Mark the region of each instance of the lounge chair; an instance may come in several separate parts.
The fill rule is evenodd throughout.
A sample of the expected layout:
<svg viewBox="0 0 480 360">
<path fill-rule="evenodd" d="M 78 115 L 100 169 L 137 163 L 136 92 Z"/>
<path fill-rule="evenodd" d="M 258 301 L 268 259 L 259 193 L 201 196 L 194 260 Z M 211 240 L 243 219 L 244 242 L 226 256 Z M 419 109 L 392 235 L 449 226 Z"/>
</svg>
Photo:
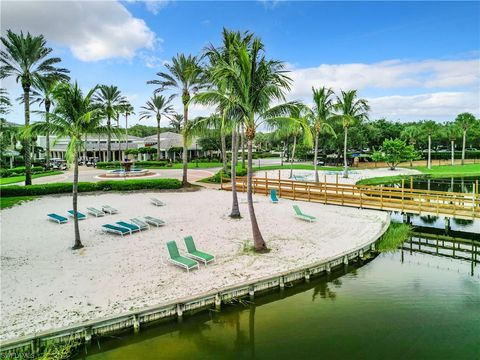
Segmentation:
<svg viewBox="0 0 480 360">
<path fill-rule="evenodd" d="M 108 232 L 118 234 L 122 236 L 132 233 L 130 229 L 124 227 L 108 224 L 104 224 L 103 226 L 102 224 L 102 229 L 104 232 Z"/>
<path fill-rule="evenodd" d="M 199 264 L 195 261 L 186 257 L 180 255 L 178 248 L 175 241 L 170 241 L 168 242 L 167 243 L 167 247 L 169 254 L 170 258 L 169 261 L 174 264 L 183 268 L 187 269 L 187 273 L 188 271 L 195 268 L 199 269 Z"/>
<path fill-rule="evenodd" d="M 77 211 L 77 216 L 78 220 L 84 220 L 88 217 L 86 215 Z M 68 212 L 70 217 L 74 217 L 74 213 L 75 214 L 73 210 L 69 210 Z"/>
<path fill-rule="evenodd" d="M 147 223 L 138 218 L 133 218 L 129 220 L 134 224 L 140 227 L 141 230 L 148 230 L 150 227 L 151 226 Z"/>
<path fill-rule="evenodd" d="M 160 200 L 156 198 L 150 198 L 151 203 L 155 205 L 156 206 L 165 206 L 166 204 Z"/>
<path fill-rule="evenodd" d="M 183 238 L 187 249 L 188 254 L 185 255 L 190 258 L 203 262 L 206 267 L 208 263 L 214 260 L 215 260 L 215 256 L 197 250 L 193 239 L 192 236 L 188 236 Z"/>
<path fill-rule="evenodd" d="M 272 203 L 278 203 L 279 201 L 277 197 L 277 194 L 275 189 L 272 189 L 270 192 L 270 199 Z"/>
<path fill-rule="evenodd" d="M 144 218 L 147 223 L 154 226 L 159 227 L 165 225 L 165 223 L 164 221 L 154 217 L 149 216 L 145 216 Z"/>
<path fill-rule="evenodd" d="M 297 205 L 293 205 L 293 207 L 295 211 L 295 215 L 296 217 L 306 221 L 313 222 L 317 221 L 317 218 L 313 216 L 302 213 L 302 212 L 298 206 Z"/>
<path fill-rule="evenodd" d="M 110 214 L 114 214 L 118 213 L 118 210 L 108 205 L 103 205 L 102 207 L 102 211 L 103 211 Z"/>
<path fill-rule="evenodd" d="M 62 224 L 68 222 L 68 218 L 66 218 L 57 214 L 53 213 L 49 213 L 51 214 L 47 214 L 48 219 L 56 222 L 59 224 Z"/>
<path fill-rule="evenodd" d="M 105 216 L 105 212 L 101 210 L 92 207 L 88 207 L 87 210 L 88 213 L 95 216 L 96 217 L 101 217 Z"/>
<path fill-rule="evenodd" d="M 125 222 L 126 221 L 119 221 L 115 223 L 119 225 L 122 227 L 129 229 L 132 233 L 137 231 L 141 231 L 141 228 L 138 226 L 134 224 Z"/>
</svg>

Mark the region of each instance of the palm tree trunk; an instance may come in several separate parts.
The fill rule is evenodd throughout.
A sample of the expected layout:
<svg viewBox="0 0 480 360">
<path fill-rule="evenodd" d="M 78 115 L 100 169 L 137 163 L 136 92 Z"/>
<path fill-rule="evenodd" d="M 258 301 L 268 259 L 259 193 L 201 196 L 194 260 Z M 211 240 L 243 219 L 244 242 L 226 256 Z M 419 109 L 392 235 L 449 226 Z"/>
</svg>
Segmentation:
<svg viewBox="0 0 480 360">
<path fill-rule="evenodd" d="M 464 165 L 465 159 L 466 140 L 466 131 L 464 128 L 463 132 L 462 147 L 462 156 L 461 165 Z"/>
<path fill-rule="evenodd" d="M 284 157 L 285 147 L 285 143 L 286 142 L 282 141 L 281 157 L 281 167 L 283 167 Z"/>
<path fill-rule="evenodd" d="M 237 192 L 236 185 L 236 170 L 238 151 L 237 130 L 234 128 L 232 132 L 232 149 L 231 172 L 232 196 L 232 208 L 230 216 L 232 218 L 240 218 L 241 216 L 239 208 Z"/>
<path fill-rule="evenodd" d="M 109 116 L 107 118 L 107 162 L 110 162 L 111 160 L 111 120 Z"/>
<path fill-rule="evenodd" d="M 184 104 L 184 119 L 183 140 L 183 152 L 182 156 L 183 164 L 183 168 L 182 183 L 184 186 L 188 184 L 187 176 L 188 166 L 188 158 L 187 135 L 186 130 L 187 132 L 188 116 L 188 106 Z"/>
<path fill-rule="evenodd" d="M 47 130 L 46 135 L 46 153 L 45 158 L 46 164 L 46 168 L 49 169 L 50 165 L 50 132 L 51 131 Z M 49 121 L 50 102 L 45 101 L 45 108 L 46 112 L 45 117 L 45 121 L 48 127 Z"/>
<path fill-rule="evenodd" d="M 289 178 L 291 179 L 293 176 L 293 165 L 295 153 L 296 147 L 296 136 L 295 134 L 293 142 L 292 155 L 290 161 L 291 165 L 290 170 L 290 174 Z"/>
<path fill-rule="evenodd" d="M 160 136 L 160 124 L 161 116 L 159 115 L 157 115 L 157 160 L 159 160 L 161 159 L 161 155 L 160 142 L 161 141 Z"/>
<path fill-rule="evenodd" d="M 128 116 L 126 112 L 125 115 L 125 139 L 126 137 L 125 150 L 127 151 L 129 147 L 128 136 Z"/>
<path fill-rule="evenodd" d="M 455 165 L 454 154 L 454 140 L 451 140 L 451 165 L 453 166 Z"/>
<path fill-rule="evenodd" d="M 241 131 L 241 141 L 242 159 L 242 169 L 245 169 L 245 134 L 243 125 L 242 124 Z"/>
<path fill-rule="evenodd" d="M 221 135 L 221 142 L 222 154 L 222 158 L 223 170 L 225 174 L 228 172 L 227 158 L 226 149 L 226 145 L 225 130 L 223 124 L 222 125 L 220 131 L 221 132 L 220 137 Z M 232 146 L 233 148 L 233 143 Z"/>
<path fill-rule="evenodd" d="M 428 169 L 431 169 L 431 135 L 428 135 L 428 154 L 427 165 Z"/>
<path fill-rule="evenodd" d="M 247 140 L 248 167 L 247 170 L 247 198 L 250 217 L 254 242 L 254 247 L 257 252 L 264 252 L 268 250 L 259 228 L 254 209 L 252 193 L 253 177 L 252 159 L 253 141 L 250 137 Z"/>
<path fill-rule="evenodd" d="M 348 178 L 348 169 L 347 154 L 347 150 L 348 132 L 348 127 L 345 127 L 344 130 L 344 174 L 343 176 L 344 178 Z"/>
<path fill-rule="evenodd" d="M 73 187 L 72 191 L 73 199 L 74 223 L 74 227 L 75 241 L 74 245 L 72 249 L 74 250 L 78 249 L 83 248 L 80 238 L 79 226 L 77 213 L 78 205 L 78 157 L 76 151 L 74 154 L 74 170 Z"/>
<path fill-rule="evenodd" d="M 31 142 L 30 138 L 26 138 L 23 142 L 24 153 L 25 169 L 25 185 L 32 185 L 31 162 Z M 29 107 L 30 103 L 30 86 L 23 86 L 24 94 L 24 104 L 25 126 L 27 127 L 29 126 L 30 118 L 30 111 Z"/>
<path fill-rule="evenodd" d="M 318 150 L 318 142 L 319 134 L 317 130 L 315 133 L 314 153 L 314 168 L 315 178 L 315 182 L 319 183 L 319 176 L 317 167 L 318 159 L 318 154 L 317 156 Z"/>
</svg>

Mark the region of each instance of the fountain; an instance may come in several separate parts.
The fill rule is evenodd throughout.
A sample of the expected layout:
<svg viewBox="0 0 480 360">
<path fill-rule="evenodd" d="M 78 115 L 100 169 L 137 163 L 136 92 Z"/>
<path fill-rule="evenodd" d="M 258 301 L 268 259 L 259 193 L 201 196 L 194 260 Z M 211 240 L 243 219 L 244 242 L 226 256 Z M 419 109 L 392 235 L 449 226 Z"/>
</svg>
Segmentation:
<svg viewBox="0 0 480 360">
<path fill-rule="evenodd" d="M 121 163 L 122 169 L 118 169 L 107 171 L 107 173 L 99 176 L 104 178 L 108 178 L 129 177 L 127 178 L 135 177 L 150 176 L 155 174 L 145 169 L 134 168 L 134 162 L 126 157 Z"/>
</svg>

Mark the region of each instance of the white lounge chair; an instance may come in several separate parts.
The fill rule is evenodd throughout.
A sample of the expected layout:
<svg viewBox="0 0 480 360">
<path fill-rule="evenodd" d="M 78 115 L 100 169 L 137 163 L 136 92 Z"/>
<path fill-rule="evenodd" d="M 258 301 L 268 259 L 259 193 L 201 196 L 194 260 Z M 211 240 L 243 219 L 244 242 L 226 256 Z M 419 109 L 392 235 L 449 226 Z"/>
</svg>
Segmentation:
<svg viewBox="0 0 480 360">
<path fill-rule="evenodd" d="M 140 227 L 141 230 L 148 230 L 150 227 L 150 225 L 144 221 L 138 218 L 133 218 L 129 220 L 131 221 L 131 222 L 139 227 Z"/>
<path fill-rule="evenodd" d="M 165 225 L 165 223 L 164 221 L 157 218 L 156 218 L 149 216 L 144 216 L 145 220 L 148 224 L 153 225 L 157 227 Z"/>
<path fill-rule="evenodd" d="M 109 224 L 106 224 L 102 225 L 102 230 L 105 232 L 107 232 L 121 235 L 122 236 L 129 234 L 132 234 L 132 231 L 130 229 L 123 227 L 115 225 Z"/>
<path fill-rule="evenodd" d="M 90 214 L 95 216 L 96 217 L 101 217 L 105 216 L 105 212 L 101 210 L 91 207 L 87 207 L 87 212 Z"/>
<path fill-rule="evenodd" d="M 160 200 L 156 198 L 150 198 L 151 203 L 155 205 L 156 206 L 165 206 L 166 204 Z"/>
<path fill-rule="evenodd" d="M 102 209 L 105 213 L 114 214 L 118 213 L 118 210 L 108 205 L 104 205 L 103 204 Z"/>
</svg>

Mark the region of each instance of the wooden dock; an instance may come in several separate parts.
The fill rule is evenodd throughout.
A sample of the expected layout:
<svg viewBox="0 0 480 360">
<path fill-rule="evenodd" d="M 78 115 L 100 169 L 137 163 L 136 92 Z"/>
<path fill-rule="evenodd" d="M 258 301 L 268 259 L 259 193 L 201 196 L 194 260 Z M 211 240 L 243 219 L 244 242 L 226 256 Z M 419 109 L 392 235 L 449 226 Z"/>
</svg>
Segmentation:
<svg viewBox="0 0 480 360">
<path fill-rule="evenodd" d="M 410 187 L 406 187 L 403 179 L 401 187 L 373 186 L 345 184 L 338 183 L 338 177 L 336 183 L 318 182 L 311 182 L 287 180 L 279 178 L 270 178 L 266 177 L 253 177 L 253 193 L 267 195 L 275 188 L 278 197 L 289 199 L 315 202 L 333 205 L 337 205 L 379 210 L 396 211 L 406 214 L 415 214 L 441 216 L 460 219 L 480 219 L 480 195 L 478 189 L 478 179 L 475 185 L 475 192 L 469 193 L 448 192 L 414 189 L 410 181 Z M 237 191 L 244 193 L 247 189 L 247 177 L 237 177 Z M 221 189 L 231 190 L 231 183 L 222 183 Z"/>
</svg>

